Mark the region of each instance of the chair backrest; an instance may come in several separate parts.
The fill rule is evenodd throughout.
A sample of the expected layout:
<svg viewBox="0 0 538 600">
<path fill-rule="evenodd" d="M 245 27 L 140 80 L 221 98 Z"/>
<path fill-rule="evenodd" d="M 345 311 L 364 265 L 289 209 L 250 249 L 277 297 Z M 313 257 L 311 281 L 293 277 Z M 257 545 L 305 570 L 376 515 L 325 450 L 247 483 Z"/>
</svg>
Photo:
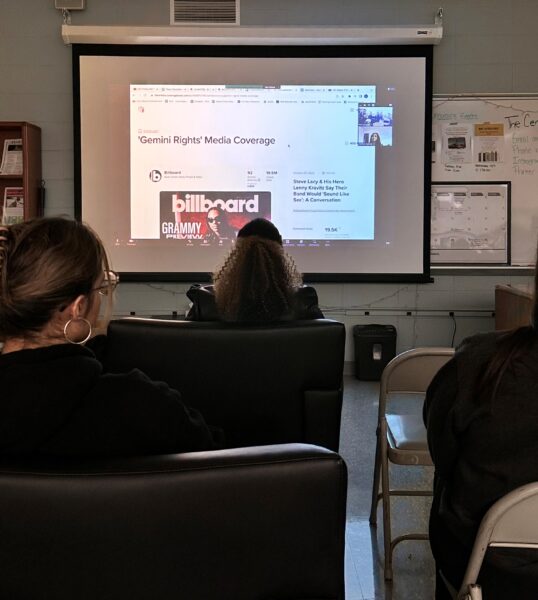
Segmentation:
<svg viewBox="0 0 538 600">
<path fill-rule="evenodd" d="M 343 460 L 335 453 L 314 446 L 293 444 L 221 451 L 94 461 L 0 462 L 0 598 L 36 598 L 51 600 L 94 600 L 108 598 L 119 600 L 168 600 L 175 598 L 206 600 L 269 598 L 329 598 L 344 599 L 344 549 L 346 486 L 346 469 Z"/>
<path fill-rule="evenodd" d="M 444 364 L 454 356 L 454 349 L 446 347 L 425 347 L 412 349 L 401 353 L 389 362 L 383 371 L 380 384 L 380 415 L 385 413 L 387 396 L 391 393 L 401 393 L 420 394 L 425 393 L 434 376 Z"/>
<path fill-rule="evenodd" d="M 345 341 L 345 326 L 341 323 L 327 319 L 296 321 L 272 325 L 244 325 L 209 322 L 170 321 L 155 319 L 129 318 L 110 322 L 104 363 L 109 372 L 125 372 L 137 367 L 154 380 L 164 381 L 179 391 L 187 404 L 200 410 L 209 423 L 224 428 L 228 446 L 237 447 L 277 443 L 306 442 L 338 450 L 342 399 L 342 383 Z"/>
<path fill-rule="evenodd" d="M 458 598 L 464 597 L 468 590 L 469 585 L 476 583 L 486 550 L 490 547 L 532 548 L 538 550 L 538 483 L 534 482 L 520 487 L 507 494 L 492 505 L 483 518 L 477 534 Z"/>
</svg>

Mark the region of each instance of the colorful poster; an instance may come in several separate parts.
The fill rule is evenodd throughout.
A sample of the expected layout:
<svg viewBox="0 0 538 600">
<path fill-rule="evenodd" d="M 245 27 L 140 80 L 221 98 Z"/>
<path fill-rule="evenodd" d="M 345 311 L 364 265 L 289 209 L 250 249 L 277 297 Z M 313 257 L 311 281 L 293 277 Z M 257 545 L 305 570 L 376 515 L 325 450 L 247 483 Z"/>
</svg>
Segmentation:
<svg viewBox="0 0 538 600">
<path fill-rule="evenodd" d="M 208 245 L 230 243 L 235 240 L 238 230 L 249 221 L 258 217 L 271 218 L 271 192 L 225 191 L 160 191 L 160 239 L 197 240 Z"/>
</svg>

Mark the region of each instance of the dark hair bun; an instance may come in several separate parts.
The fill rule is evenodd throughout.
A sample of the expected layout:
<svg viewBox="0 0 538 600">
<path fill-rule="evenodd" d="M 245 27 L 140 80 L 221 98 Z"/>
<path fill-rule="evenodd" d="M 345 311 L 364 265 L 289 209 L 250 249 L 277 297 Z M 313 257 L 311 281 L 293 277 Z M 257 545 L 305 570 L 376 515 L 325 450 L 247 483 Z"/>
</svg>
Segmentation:
<svg viewBox="0 0 538 600">
<path fill-rule="evenodd" d="M 268 220 L 263 218 L 256 218 L 249 222 L 240 229 L 237 235 L 238 238 L 242 238 L 252 236 L 258 236 L 265 239 L 277 242 L 282 246 L 282 238 L 276 226 Z"/>
</svg>

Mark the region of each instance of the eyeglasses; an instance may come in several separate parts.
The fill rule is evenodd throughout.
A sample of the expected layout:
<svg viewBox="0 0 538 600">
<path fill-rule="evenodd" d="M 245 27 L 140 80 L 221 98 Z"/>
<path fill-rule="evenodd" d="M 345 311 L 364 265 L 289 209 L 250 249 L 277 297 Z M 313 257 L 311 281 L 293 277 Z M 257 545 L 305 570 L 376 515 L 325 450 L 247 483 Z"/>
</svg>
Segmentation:
<svg viewBox="0 0 538 600">
<path fill-rule="evenodd" d="M 207 220 L 210 223 L 222 223 L 222 219 L 219 217 L 208 217 Z"/>
<path fill-rule="evenodd" d="M 103 296 L 107 296 L 108 294 L 113 292 L 119 283 L 119 275 L 117 272 L 109 270 L 107 272 L 105 269 L 103 283 L 99 286 L 93 289 L 92 291 L 98 291 L 99 294 Z"/>
</svg>

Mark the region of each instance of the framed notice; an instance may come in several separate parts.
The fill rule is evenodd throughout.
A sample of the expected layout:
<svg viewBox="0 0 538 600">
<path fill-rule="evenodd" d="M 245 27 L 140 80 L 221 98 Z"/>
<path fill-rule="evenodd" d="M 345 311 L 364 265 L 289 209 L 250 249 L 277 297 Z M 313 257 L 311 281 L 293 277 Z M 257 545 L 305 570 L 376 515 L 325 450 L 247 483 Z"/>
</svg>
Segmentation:
<svg viewBox="0 0 538 600">
<path fill-rule="evenodd" d="M 460 265 L 508 265 L 510 261 L 510 218 L 511 184 L 506 182 L 432 182 L 431 201 L 431 264 Z"/>
</svg>

